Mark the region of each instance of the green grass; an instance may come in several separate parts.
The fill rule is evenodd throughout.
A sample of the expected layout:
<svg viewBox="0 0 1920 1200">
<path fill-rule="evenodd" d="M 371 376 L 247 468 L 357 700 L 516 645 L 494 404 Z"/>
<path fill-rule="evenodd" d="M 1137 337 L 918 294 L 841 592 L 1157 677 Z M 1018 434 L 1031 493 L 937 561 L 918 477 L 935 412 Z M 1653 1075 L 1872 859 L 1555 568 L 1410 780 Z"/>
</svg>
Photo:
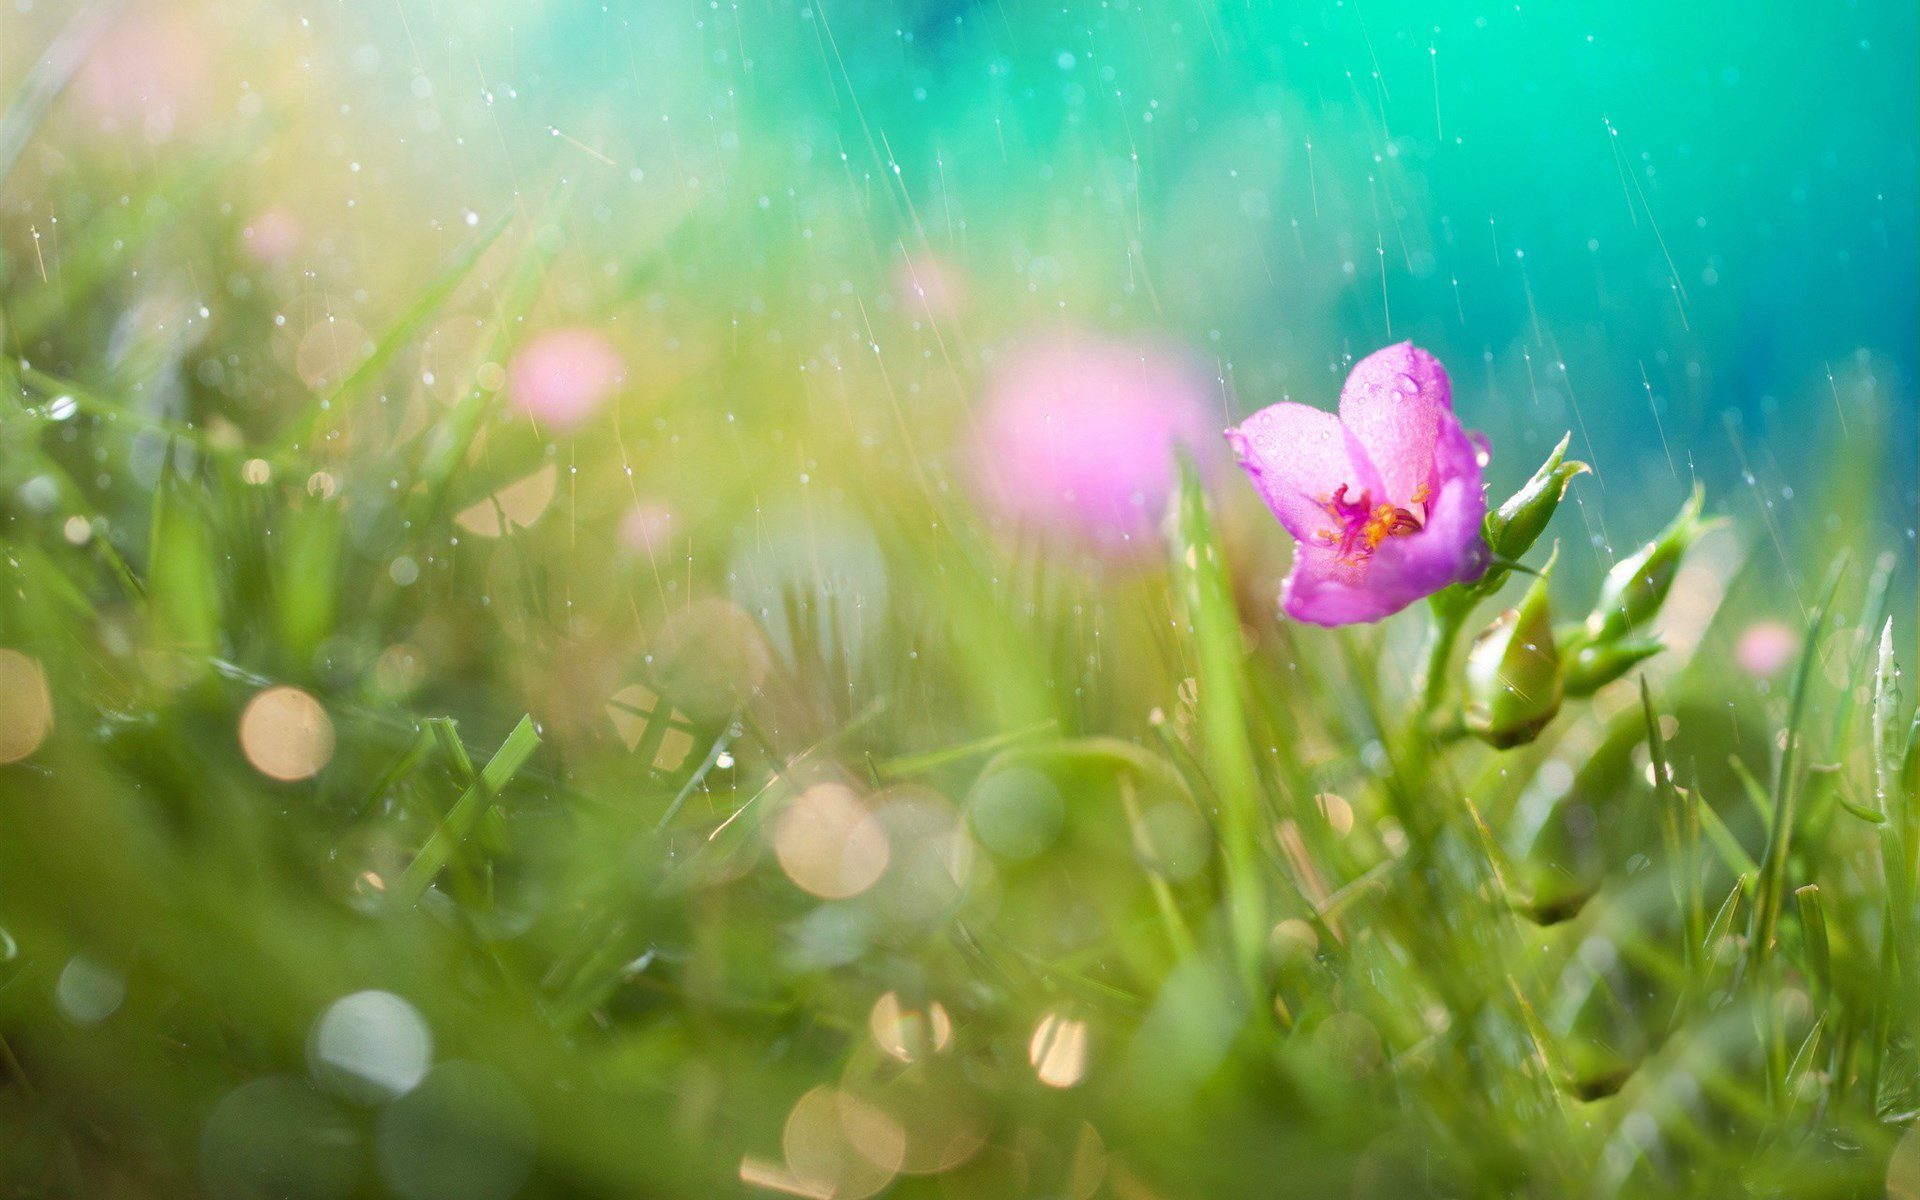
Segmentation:
<svg viewBox="0 0 1920 1200">
<path fill-rule="evenodd" d="M 236 148 L 150 178 L 138 202 L 76 233 L 55 291 L 11 242 L 0 297 L 0 642 L 44 673 L 54 723 L 30 754 L 0 768 L 0 1185 L 15 1195 L 499 1195 L 729 1195 L 776 1189 L 901 1196 L 1880 1196 L 1920 1100 L 1920 831 L 1914 706 L 1899 672 L 1914 613 L 1887 548 L 1825 533 L 1789 543 L 1746 496 L 1708 498 L 1727 522 L 1691 550 L 1652 630 L 1676 643 L 1559 712 L 1530 743 L 1499 751 L 1467 735 L 1459 695 L 1467 640 L 1533 583 L 1517 570 L 1496 598 L 1453 592 L 1427 612 L 1336 633 L 1278 621 L 1272 591 L 1283 537 L 1237 480 L 1187 469 L 1162 543 L 1121 569 L 989 532 L 943 467 L 943 428 L 910 427 L 877 374 L 794 400 L 768 361 L 717 356 L 612 427 L 554 440 L 504 417 L 499 392 L 475 384 L 443 399 L 417 390 L 422 338 L 453 315 L 480 321 L 471 368 L 505 361 L 526 330 L 651 287 L 645 254 L 581 303 L 575 202 L 565 187 L 468 234 L 386 303 L 391 316 L 338 381 L 309 388 L 275 352 L 273 314 L 300 281 L 239 260 L 205 197 L 234 187 Z M 431 1032 L 434 1073 L 396 1100 L 326 1065 L 316 1024 L 338 999 L 370 988 L 401 996 Z M 783 822 L 837 787 L 887 849 L 887 868 L 854 896 L 827 898 L 777 852 Z M 332 753 L 312 777 L 277 783 L 250 763 L 239 734 L 246 704 L 271 686 L 298 687 L 329 715 Z M 113 320 L 186 262 L 233 286 L 193 339 L 143 327 L 116 341 Z M 550 463 L 559 492 L 531 527 L 483 539 L 451 518 Z M 1733 644 L 1750 617 L 1788 611 L 1805 635 L 1791 678 L 1757 681 L 1733 667 Z M 678 525 L 658 556 L 618 550 L 618 516 L 642 492 L 672 499 Z M 1809 529 L 1872 532 L 1871 486 L 1855 472 Z M 17 725 L 39 701 L 16 672 L 0 713 Z M 1590 605 L 1557 578 L 1547 592 L 1565 619 Z M 897 312 L 875 337 L 913 337 Z"/>
</svg>

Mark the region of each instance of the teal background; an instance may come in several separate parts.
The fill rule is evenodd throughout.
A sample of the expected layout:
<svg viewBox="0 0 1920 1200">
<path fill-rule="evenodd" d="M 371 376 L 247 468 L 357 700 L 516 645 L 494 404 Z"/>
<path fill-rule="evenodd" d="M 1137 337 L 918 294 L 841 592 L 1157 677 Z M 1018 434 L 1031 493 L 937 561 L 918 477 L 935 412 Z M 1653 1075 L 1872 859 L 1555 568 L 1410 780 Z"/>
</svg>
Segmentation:
<svg viewBox="0 0 1920 1200">
<path fill-rule="evenodd" d="M 1563 429 L 1599 469 L 1600 487 L 1582 491 L 1597 564 L 1657 526 L 1698 475 L 1720 508 L 1794 524 L 1806 494 L 1841 468 L 1877 486 L 1883 541 L 1913 547 L 1916 457 L 1916 101 L 1913 5 L 1849 5 L 853 4 L 836 2 L 534 9 L 480 39 L 521 91 L 513 106 L 494 106 L 506 140 L 591 179 L 602 166 L 544 133 L 560 125 L 646 180 L 610 178 L 608 246 L 621 241 L 621 197 L 660 188 L 677 172 L 703 171 L 698 220 L 728 234 L 667 251 L 666 267 L 713 305 L 820 319 L 822 284 L 887 308 L 890 264 L 929 249 L 963 268 L 974 303 L 948 350 L 982 355 L 1026 327 L 1058 321 L 1174 333 L 1217 365 L 1233 413 L 1287 397 L 1329 405 L 1350 357 L 1410 336 L 1452 364 L 1461 412 L 1493 439 L 1495 489 L 1522 476 Z M 826 336 L 865 341 L 852 319 L 826 319 Z"/>
</svg>

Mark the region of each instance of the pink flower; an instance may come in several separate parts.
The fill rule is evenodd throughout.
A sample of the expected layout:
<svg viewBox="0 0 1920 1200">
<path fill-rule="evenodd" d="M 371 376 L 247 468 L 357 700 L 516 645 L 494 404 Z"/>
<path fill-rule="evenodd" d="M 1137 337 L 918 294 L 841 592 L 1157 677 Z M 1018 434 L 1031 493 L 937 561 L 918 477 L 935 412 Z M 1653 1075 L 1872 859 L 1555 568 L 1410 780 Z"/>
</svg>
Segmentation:
<svg viewBox="0 0 1920 1200">
<path fill-rule="evenodd" d="M 1258 412 L 1226 436 L 1268 507 L 1299 544 L 1281 595 L 1281 608 L 1293 619 L 1329 626 L 1378 620 L 1453 583 L 1478 579 L 1489 558 L 1481 530 L 1486 508 L 1480 463 L 1475 445 L 1452 412 L 1449 377 L 1433 355 L 1404 342 L 1378 351 L 1356 364 L 1341 392 L 1338 416 L 1295 403 L 1281 403 Z"/>
<path fill-rule="evenodd" d="M 611 344 L 596 331 L 584 328 L 567 328 L 541 333 L 526 344 L 514 357 L 510 368 L 509 389 L 512 402 L 529 416 L 557 430 L 566 431 L 586 423 L 614 391 L 624 375 L 624 362 Z"/>
<path fill-rule="evenodd" d="M 1770 619 L 1753 622 L 1742 631 L 1735 648 L 1735 662 L 1747 674 L 1759 680 L 1776 675 L 1792 662 L 1801 647 L 1802 636 L 1786 623 Z"/>
<path fill-rule="evenodd" d="M 1213 442 L 1214 419 L 1205 382 L 1181 354 L 1160 347 L 1071 332 L 1021 348 L 998 370 L 978 416 L 969 474 L 977 492 L 1004 520 L 1097 550 L 1118 551 L 1153 531 L 1175 481 L 1175 445 L 1184 444 L 1203 454 Z"/>
</svg>

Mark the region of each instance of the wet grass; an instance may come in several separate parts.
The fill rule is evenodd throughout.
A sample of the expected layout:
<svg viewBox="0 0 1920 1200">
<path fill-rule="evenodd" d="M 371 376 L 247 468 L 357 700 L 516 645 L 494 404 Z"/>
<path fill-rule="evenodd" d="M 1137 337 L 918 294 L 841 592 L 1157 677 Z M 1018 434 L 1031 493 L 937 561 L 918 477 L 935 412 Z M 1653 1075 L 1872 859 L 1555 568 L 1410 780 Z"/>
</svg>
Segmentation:
<svg viewBox="0 0 1920 1200">
<path fill-rule="evenodd" d="M 575 206 L 564 188 L 471 231 L 329 375 L 302 378 L 270 319 L 300 283 L 220 250 L 189 254 L 208 278 L 240 280 L 215 310 L 115 323 L 136 305 L 166 305 L 181 223 L 210 243 L 234 149 L 151 178 L 141 200 L 71 238 L 57 290 L 13 246 L 0 292 L 0 679 L 0 1180 L 12 1195 L 574 1195 L 1215 1196 L 1876 1196 L 1912 1183 L 1920 1089 L 1920 820 L 1915 709 L 1899 667 L 1915 623 L 1862 468 L 1835 462 L 1830 507 L 1795 541 L 1747 494 L 1708 498 L 1725 522 L 1688 551 L 1647 628 L 1665 647 L 1504 751 L 1467 735 L 1458 693 L 1469 638 L 1533 581 L 1436 608 L 1467 637 L 1426 643 L 1426 611 L 1339 633 L 1278 622 L 1272 600 L 1283 538 L 1236 479 L 1188 468 L 1163 531 L 1116 564 L 987 527 L 943 468 L 943 429 L 907 425 L 889 380 L 861 375 L 795 402 L 765 362 L 720 356 L 583 432 L 555 436 L 509 413 L 495 378 L 527 329 L 563 312 Z M 333 1043 L 322 1018 L 365 990 L 394 994 L 432 1037 L 426 1054 L 398 1018 Z M 1781 673 L 1736 665 L 1751 621 L 1785 615 L 1799 646 Z M 628 505 L 653 495 L 673 502 L 672 535 L 638 550 L 617 534 Z M 250 728 L 249 704 L 288 687 L 325 715 Z M 425 345 L 456 316 L 477 330 L 450 366 Z M 555 494 L 524 512 L 506 489 L 551 467 Z M 1587 612 L 1576 581 L 1549 589 L 1564 618 Z M 491 504 L 495 537 L 455 518 Z M 896 312 L 878 337 L 925 337 Z"/>
</svg>

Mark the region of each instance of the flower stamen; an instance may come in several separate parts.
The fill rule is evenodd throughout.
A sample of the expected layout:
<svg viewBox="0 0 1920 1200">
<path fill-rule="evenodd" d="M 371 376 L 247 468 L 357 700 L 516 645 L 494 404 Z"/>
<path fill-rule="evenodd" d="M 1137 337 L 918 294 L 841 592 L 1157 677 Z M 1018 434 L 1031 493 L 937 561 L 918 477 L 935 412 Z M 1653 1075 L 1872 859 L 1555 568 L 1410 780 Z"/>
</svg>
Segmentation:
<svg viewBox="0 0 1920 1200">
<path fill-rule="evenodd" d="M 1389 504 L 1372 505 L 1369 492 L 1362 491 L 1357 500 L 1348 500 L 1348 485 L 1342 484 L 1324 504 L 1327 511 L 1338 523 L 1337 529 L 1323 529 L 1316 532 L 1317 540 L 1336 549 L 1341 559 L 1353 563 L 1364 562 L 1387 538 L 1407 535 L 1420 531 L 1424 521 L 1408 510 Z"/>
</svg>

